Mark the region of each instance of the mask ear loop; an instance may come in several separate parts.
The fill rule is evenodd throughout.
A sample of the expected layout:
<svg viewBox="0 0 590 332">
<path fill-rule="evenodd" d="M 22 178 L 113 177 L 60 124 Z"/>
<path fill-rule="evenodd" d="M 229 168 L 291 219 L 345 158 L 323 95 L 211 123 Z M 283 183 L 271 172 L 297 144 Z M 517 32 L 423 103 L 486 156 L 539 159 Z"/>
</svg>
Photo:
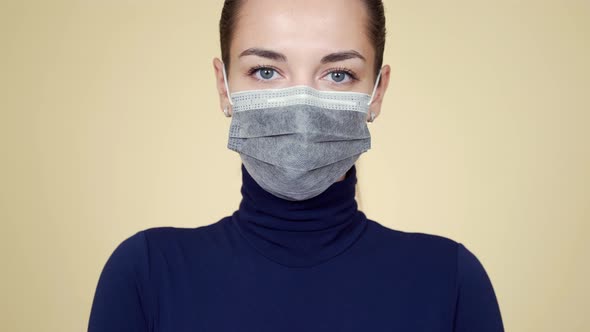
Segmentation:
<svg viewBox="0 0 590 332">
<path fill-rule="evenodd" d="M 381 69 L 380 69 L 378 74 L 376 80 L 371 96 L 371 98 L 367 105 L 370 105 L 372 102 L 377 88 L 380 80 L 381 73 Z"/>
<path fill-rule="evenodd" d="M 230 96 L 229 88 L 228 83 L 227 76 L 225 68 L 225 64 L 223 63 L 222 69 L 224 80 L 224 82 L 228 99 L 231 106 L 232 105 L 233 107 L 233 102 Z"/>
<path fill-rule="evenodd" d="M 377 88 L 380 80 L 381 73 L 381 69 L 380 69 L 378 74 L 376 80 L 370 100 L 367 105 L 370 105 L 372 102 Z M 370 119 L 366 120 L 369 122 L 373 122 L 375 117 L 375 113 L 370 111 Z"/>
</svg>

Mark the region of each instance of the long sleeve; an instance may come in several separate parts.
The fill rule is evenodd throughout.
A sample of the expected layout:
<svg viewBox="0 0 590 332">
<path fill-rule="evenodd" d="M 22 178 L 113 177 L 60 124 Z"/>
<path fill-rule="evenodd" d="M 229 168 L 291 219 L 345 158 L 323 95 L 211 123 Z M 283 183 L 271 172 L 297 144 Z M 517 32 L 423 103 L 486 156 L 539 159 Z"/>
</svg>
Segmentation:
<svg viewBox="0 0 590 332">
<path fill-rule="evenodd" d="M 144 232 L 140 231 L 121 242 L 108 259 L 100 275 L 93 301 L 89 319 L 88 332 L 145 332 L 149 331 L 149 318 L 146 312 L 149 301 L 148 273 L 149 269 L 147 244 Z"/>
<path fill-rule="evenodd" d="M 504 330 L 501 314 L 496 296 L 490 278 L 478 258 L 462 244 L 458 242 L 457 255 L 457 297 L 454 328 L 454 332 L 503 332 Z"/>
</svg>

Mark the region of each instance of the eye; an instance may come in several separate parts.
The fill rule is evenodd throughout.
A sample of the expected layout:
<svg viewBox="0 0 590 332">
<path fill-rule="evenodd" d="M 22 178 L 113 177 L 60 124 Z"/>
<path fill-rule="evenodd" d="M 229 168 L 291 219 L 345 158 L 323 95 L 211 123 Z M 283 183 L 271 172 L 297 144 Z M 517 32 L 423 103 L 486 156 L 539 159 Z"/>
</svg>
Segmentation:
<svg viewBox="0 0 590 332">
<path fill-rule="evenodd" d="M 356 80 L 356 76 L 350 70 L 343 68 L 338 68 L 338 69 L 330 71 L 326 76 L 327 77 L 332 81 L 336 83 L 342 84 L 352 82 L 350 81 Z"/>
<path fill-rule="evenodd" d="M 331 79 L 335 81 L 336 82 L 340 82 L 344 80 L 346 78 L 347 74 L 348 73 L 336 71 L 330 73 L 331 77 Z"/>
<path fill-rule="evenodd" d="M 275 77 L 277 73 L 276 69 L 266 66 L 254 66 L 256 67 L 252 67 L 248 72 L 249 77 L 250 76 L 254 75 L 255 78 L 260 81 L 265 81 L 275 79 Z"/>
</svg>

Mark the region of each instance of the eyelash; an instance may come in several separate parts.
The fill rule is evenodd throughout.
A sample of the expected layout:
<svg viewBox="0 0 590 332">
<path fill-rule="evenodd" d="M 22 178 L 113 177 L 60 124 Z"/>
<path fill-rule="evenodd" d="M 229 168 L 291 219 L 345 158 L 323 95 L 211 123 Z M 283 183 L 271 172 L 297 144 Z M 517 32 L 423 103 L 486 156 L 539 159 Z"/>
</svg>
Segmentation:
<svg viewBox="0 0 590 332">
<path fill-rule="evenodd" d="M 347 74 L 351 79 L 351 81 L 357 81 L 358 79 L 355 73 L 351 70 L 345 67 L 336 67 L 334 68 L 330 68 L 327 74 L 325 75 L 327 75 L 333 72 L 343 72 Z M 272 69 L 276 72 L 278 73 L 279 72 L 278 68 L 275 67 L 270 65 L 256 65 L 248 70 L 247 75 L 249 76 L 253 76 L 258 70 L 263 69 Z M 268 80 L 254 78 L 258 81 L 270 81 Z M 344 84 L 342 83 L 334 82 L 336 83 L 334 84 Z"/>
<path fill-rule="evenodd" d="M 358 79 L 355 73 L 351 70 L 345 67 L 338 67 L 334 68 L 331 68 L 328 72 L 328 74 L 334 72 L 343 72 L 350 76 L 351 80 L 354 81 L 358 80 Z"/>
<path fill-rule="evenodd" d="M 278 70 L 276 67 L 268 65 L 256 65 L 248 70 L 247 75 L 249 76 L 253 76 L 258 70 L 263 69 L 272 69 L 276 72 L 278 72 Z M 267 80 L 259 79 L 255 77 L 254 78 L 258 81 L 269 81 Z"/>
</svg>

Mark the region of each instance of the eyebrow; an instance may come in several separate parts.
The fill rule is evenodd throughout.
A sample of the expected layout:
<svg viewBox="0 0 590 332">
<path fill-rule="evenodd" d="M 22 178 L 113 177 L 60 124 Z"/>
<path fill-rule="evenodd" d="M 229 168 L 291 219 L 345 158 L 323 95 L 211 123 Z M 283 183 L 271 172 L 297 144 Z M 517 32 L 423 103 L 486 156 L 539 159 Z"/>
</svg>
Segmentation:
<svg viewBox="0 0 590 332">
<path fill-rule="evenodd" d="M 363 56 L 358 52 L 354 50 L 348 50 L 350 51 L 345 51 L 333 53 L 327 55 L 322 58 L 320 62 L 323 64 L 332 62 L 336 62 L 354 58 L 358 58 L 366 62 L 366 60 L 364 56 Z"/>
<path fill-rule="evenodd" d="M 277 61 L 286 62 L 287 58 L 284 54 L 274 51 L 266 49 L 258 48 L 249 48 L 240 53 L 239 57 L 254 55 L 265 58 Z M 366 62 L 365 57 L 358 52 L 354 50 L 347 50 L 349 51 L 344 51 L 332 53 L 325 56 L 320 60 L 322 64 L 341 61 L 349 59 L 356 58 L 360 59 Z"/>
<path fill-rule="evenodd" d="M 278 61 L 285 62 L 287 61 L 287 57 L 284 55 L 280 53 L 271 50 L 259 48 L 249 48 L 240 53 L 239 57 L 247 56 L 250 55 L 254 55 L 265 58 Z"/>
</svg>

